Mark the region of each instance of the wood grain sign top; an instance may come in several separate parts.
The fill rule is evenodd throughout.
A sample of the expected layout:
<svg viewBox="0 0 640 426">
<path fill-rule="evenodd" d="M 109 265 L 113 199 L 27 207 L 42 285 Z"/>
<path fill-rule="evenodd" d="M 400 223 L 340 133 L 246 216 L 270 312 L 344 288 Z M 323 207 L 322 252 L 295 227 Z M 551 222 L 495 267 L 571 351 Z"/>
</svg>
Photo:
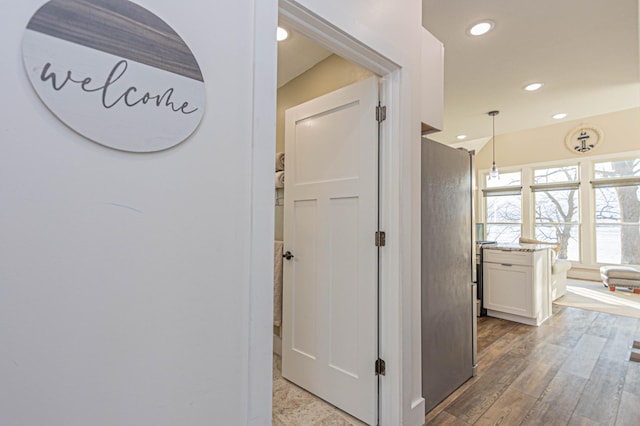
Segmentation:
<svg viewBox="0 0 640 426">
<path fill-rule="evenodd" d="M 23 40 L 23 60 L 29 78 L 36 92 L 47 107 L 63 122 L 82 135 L 100 144 L 121 150 L 135 152 L 151 152 L 167 149 L 186 139 L 197 127 L 203 116 L 205 100 L 204 80 L 196 59 L 186 44 L 170 26 L 151 12 L 127 0 L 51 0 L 37 11 L 27 25 Z"/>
</svg>

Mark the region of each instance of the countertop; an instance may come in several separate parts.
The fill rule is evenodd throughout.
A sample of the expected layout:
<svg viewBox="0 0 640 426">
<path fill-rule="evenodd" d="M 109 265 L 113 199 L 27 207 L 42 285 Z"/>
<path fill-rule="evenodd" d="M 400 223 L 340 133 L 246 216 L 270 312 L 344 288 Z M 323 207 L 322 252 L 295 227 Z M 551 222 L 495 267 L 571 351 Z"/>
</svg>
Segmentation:
<svg viewBox="0 0 640 426">
<path fill-rule="evenodd" d="M 534 252 L 535 251 L 547 249 L 551 249 L 556 244 L 540 244 L 518 243 L 498 243 L 496 244 L 489 244 L 481 246 L 484 249 L 496 250 L 509 251 Z"/>
</svg>

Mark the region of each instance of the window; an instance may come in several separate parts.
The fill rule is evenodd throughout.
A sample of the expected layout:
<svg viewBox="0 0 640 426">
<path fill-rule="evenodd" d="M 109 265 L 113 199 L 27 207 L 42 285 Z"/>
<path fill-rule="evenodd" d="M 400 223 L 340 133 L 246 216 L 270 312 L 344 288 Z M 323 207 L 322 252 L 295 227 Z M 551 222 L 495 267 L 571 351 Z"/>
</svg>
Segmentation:
<svg viewBox="0 0 640 426">
<path fill-rule="evenodd" d="M 505 168 L 499 179 L 488 179 L 488 170 L 479 175 L 482 199 L 479 203 L 486 235 L 478 234 L 479 238 L 507 243 L 516 243 L 520 236 L 561 244 L 557 257 L 570 259 L 575 266 L 596 271 L 603 264 L 640 265 L 640 150 L 622 154 L 584 157 L 572 164 L 565 160 Z"/>
<path fill-rule="evenodd" d="M 534 216 L 535 238 L 539 240 L 560 243 L 560 249 L 557 257 L 576 261 L 580 261 L 579 226 L 579 182 L 577 165 L 572 165 L 561 167 L 534 169 L 534 185 L 530 186 L 534 197 Z"/>
<path fill-rule="evenodd" d="M 498 179 L 491 179 L 487 175 L 486 182 L 486 188 L 483 192 L 485 197 L 485 205 L 486 239 L 488 240 L 509 243 L 517 242 L 521 234 L 522 224 L 522 217 L 521 172 L 502 173 Z"/>
<path fill-rule="evenodd" d="M 598 162 L 594 164 L 594 181 L 591 182 L 593 186 L 595 205 L 596 262 L 601 263 L 626 264 L 640 264 L 640 158 L 617 161 Z"/>
</svg>

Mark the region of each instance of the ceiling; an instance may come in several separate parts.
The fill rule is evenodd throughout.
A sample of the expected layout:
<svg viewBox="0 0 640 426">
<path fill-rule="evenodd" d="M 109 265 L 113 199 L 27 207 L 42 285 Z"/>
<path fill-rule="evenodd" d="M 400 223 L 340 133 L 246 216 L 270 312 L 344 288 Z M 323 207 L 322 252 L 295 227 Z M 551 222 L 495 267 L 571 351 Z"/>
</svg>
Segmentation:
<svg viewBox="0 0 640 426">
<path fill-rule="evenodd" d="M 278 64 L 277 87 L 279 88 L 332 54 L 331 52 L 321 47 L 305 37 L 288 29 L 290 37 L 283 41 L 278 43 Z"/>
<path fill-rule="evenodd" d="M 558 123 L 551 116 L 557 113 L 567 113 L 565 120 L 574 120 L 640 106 L 640 61 L 638 0 L 459 0 L 455 1 L 423 0 L 423 26 L 445 44 L 445 90 L 444 131 L 429 137 L 447 144 L 457 143 L 456 135 L 467 134 L 467 141 L 491 136 L 491 119 L 486 113 L 492 110 L 500 110 L 496 120 L 496 135 Z M 465 33 L 471 25 L 482 19 L 489 19 L 496 23 L 494 29 L 483 36 L 471 37 Z M 522 87 L 533 82 L 543 82 L 544 86 L 536 92 L 525 92 Z"/>
<path fill-rule="evenodd" d="M 443 42 L 445 49 L 444 131 L 430 134 L 430 138 L 443 143 L 477 149 L 489 139 L 492 130 L 491 119 L 486 112 L 499 109 L 500 113 L 496 118 L 496 135 L 559 123 L 551 115 L 562 112 L 567 114 L 565 120 L 579 120 L 592 116 L 640 106 L 640 61 L 639 0 L 459 0 L 453 1 L 423 0 L 423 26 Z M 330 53 L 295 33 L 292 38 L 279 45 L 279 86 L 325 58 Z M 466 32 L 471 25 L 482 19 L 491 19 L 495 24 L 493 30 L 483 36 L 471 37 Z M 525 92 L 522 87 L 533 82 L 541 82 L 545 85 L 537 92 Z M 460 134 L 468 135 L 463 144 L 455 137 Z"/>
</svg>

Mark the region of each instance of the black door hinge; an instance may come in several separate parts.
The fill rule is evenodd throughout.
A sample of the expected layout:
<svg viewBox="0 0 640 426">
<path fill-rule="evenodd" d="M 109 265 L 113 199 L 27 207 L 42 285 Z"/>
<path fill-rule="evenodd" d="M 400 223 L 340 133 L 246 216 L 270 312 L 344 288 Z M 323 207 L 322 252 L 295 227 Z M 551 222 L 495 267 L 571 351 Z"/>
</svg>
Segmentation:
<svg viewBox="0 0 640 426">
<path fill-rule="evenodd" d="M 378 105 L 376 108 L 376 119 L 379 123 L 383 122 L 386 118 L 386 111 L 387 113 L 386 106 L 384 106 Z"/>
<path fill-rule="evenodd" d="M 378 247 L 384 247 L 386 244 L 386 233 L 383 231 L 377 231 L 375 234 L 375 246 Z"/>
<path fill-rule="evenodd" d="M 376 376 L 380 375 L 385 376 L 386 372 L 386 365 L 385 361 L 379 358 L 375 361 L 375 374 Z"/>
</svg>

